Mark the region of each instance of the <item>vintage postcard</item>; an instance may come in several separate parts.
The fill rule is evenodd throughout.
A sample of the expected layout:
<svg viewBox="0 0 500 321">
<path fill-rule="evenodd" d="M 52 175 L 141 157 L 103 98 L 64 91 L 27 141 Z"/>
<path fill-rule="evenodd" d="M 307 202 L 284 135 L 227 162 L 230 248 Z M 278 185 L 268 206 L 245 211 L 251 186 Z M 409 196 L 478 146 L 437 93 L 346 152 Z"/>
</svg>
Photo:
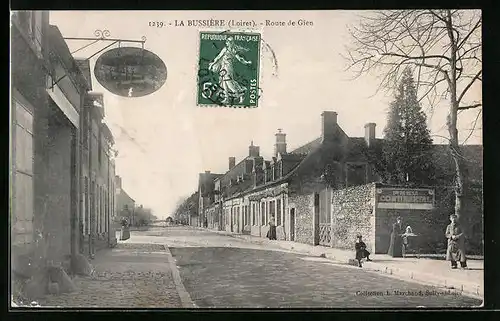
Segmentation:
<svg viewBox="0 0 500 321">
<path fill-rule="evenodd" d="M 11 96 L 9 141 L 11 308 L 125 308 L 192 309 L 215 308 L 324 308 L 341 309 L 382 308 L 481 307 L 484 301 L 482 96 L 482 21 L 481 10 L 442 10 L 202 11 L 11 11 Z"/>
</svg>

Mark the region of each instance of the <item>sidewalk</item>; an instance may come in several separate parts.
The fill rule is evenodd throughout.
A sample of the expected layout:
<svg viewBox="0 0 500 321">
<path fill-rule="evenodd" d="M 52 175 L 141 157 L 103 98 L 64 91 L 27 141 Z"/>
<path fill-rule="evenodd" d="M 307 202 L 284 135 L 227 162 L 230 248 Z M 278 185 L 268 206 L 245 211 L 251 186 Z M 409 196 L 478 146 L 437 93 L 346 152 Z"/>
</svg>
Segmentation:
<svg viewBox="0 0 500 321">
<path fill-rule="evenodd" d="M 441 260 L 437 260 L 420 258 L 394 258 L 390 256 L 381 254 L 371 255 L 372 262 L 363 262 L 363 269 L 383 273 L 405 280 L 422 284 L 444 287 L 458 290 L 472 297 L 482 299 L 484 298 L 484 262 L 481 260 L 468 260 L 468 270 L 451 270 L 449 262 Z M 335 262 L 346 264 L 350 264 L 354 256 L 354 251 L 326 247 L 324 246 L 315 246 L 289 241 L 271 241 L 267 239 L 255 236 L 238 234 L 231 232 L 206 229 L 198 227 L 193 228 L 211 231 L 217 233 L 230 236 L 263 245 L 276 246 L 282 249 L 308 255 L 324 257 Z"/>
<path fill-rule="evenodd" d="M 137 308 L 179 308 L 186 307 L 184 298 L 179 294 L 175 272 L 169 259 L 171 255 L 167 248 L 160 244 L 124 244 L 120 242 L 115 248 L 98 251 L 94 260 L 90 262 L 95 269 L 91 276 L 87 277 L 77 276 L 73 280 L 77 288 L 75 292 L 58 295 L 48 295 L 38 301 L 41 307 L 62 307 L 66 308 L 73 307 L 128 308 L 132 307 Z"/>
</svg>

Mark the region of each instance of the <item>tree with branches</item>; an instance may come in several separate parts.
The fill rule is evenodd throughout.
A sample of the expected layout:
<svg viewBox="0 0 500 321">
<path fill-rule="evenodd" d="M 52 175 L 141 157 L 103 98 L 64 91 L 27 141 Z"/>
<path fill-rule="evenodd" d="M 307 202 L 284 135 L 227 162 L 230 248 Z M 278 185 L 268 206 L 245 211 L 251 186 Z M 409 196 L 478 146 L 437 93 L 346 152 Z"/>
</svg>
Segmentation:
<svg viewBox="0 0 500 321">
<path fill-rule="evenodd" d="M 432 184 L 433 173 L 432 150 L 432 141 L 426 121 L 426 115 L 423 111 L 417 99 L 417 94 L 411 68 L 408 67 L 404 70 L 401 82 L 396 92 L 394 101 L 391 103 L 389 112 L 387 125 L 384 131 L 385 141 L 382 149 L 383 153 L 384 170 L 382 175 L 385 181 L 391 184 L 408 185 L 428 185 Z"/>
<path fill-rule="evenodd" d="M 348 69 L 354 72 L 356 77 L 370 73 L 381 75 L 379 89 L 392 89 L 396 88 L 407 66 L 415 67 L 417 92 L 419 93 L 419 101 L 426 100 L 431 110 L 444 100 L 449 105 L 446 125 L 449 133 L 448 141 L 455 168 L 455 214 L 461 217 L 464 194 L 467 188 L 464 173 L 464 157 L 461 153 L 457 128 L 458 116 L 464 110 L 478 109 L 478 116 L 482 109 L 481 101 L 474 101 L 470 89 L 482 81 L 481 32 L 482 19 L 480 10 L 393 10 L 391 11 L 378 11 L 373 14 L 364 16 L 358 25 L 350 30 L 352 42 L 347 48 Z"/>
<path fill-rule="evenodd" d="M 177 205 L 173 215 L 174 219 L 185 224 L 189 224 L 189 217 L 193 215 L 197 215 L 198 210 L 199 196 L 198 192 L 194 192 L 191 196 L 183 198 L 179 201 Z"/>
</svg>

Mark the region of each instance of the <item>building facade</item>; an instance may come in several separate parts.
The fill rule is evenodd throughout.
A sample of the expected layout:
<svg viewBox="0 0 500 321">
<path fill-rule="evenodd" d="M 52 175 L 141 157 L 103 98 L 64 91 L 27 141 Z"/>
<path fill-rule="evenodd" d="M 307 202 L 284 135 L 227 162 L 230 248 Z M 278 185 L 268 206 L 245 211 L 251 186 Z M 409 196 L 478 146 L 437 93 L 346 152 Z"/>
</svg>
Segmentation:
<svg viewBox="0 0 500 321">
<path fill-rule="evenodd" d="M 97 250 L 113 245 L 116 241 L 115 228 L 111 223 L 116 214 L 115 175 L 115 170 L 113 150 L 114 139 L 109 128 L 103 121 L 105 114 L 104 98 L 102 94 L 90 92 L 86 96 L 84 108 L 82 112 L 82 132 L 81 136 L 82 156 L 82 198 L 81 207 L 82 213 L 79 224 L 83 241 L 81 252 L 93 257 Z"/>
<path fill-rule="evenodd" d="M 90 151 L 83 146 L 84 134 L 88 129 L 84 120 L 87 116 L 89 95 L 91 84 L 72 55 L 58 28 L 49 24 L 49 13 L 44 11 L 22 11 L 13 13 L 11 56 L 12 61 L 11 118 L 9 153 L 10 162 L 11 264 L 15 275 L 28 278 L 52 265 L 60 265 L 71 268 L 75 256 L 83 251 L 84 240 L 82 226 L 92 198 L 85 198 L 85 177 L 83 173 L 91 172 L 86 156 Z M 114 163 L 108 158 L 112 135 L 99 120 L 99 141 L 95 144 L 102 147 L 102 168 L 99 176 L 105 178 L 101 186 L 112 186 L 114 182 Z M 114 188 L 105 187 L 100 195 L 102 209 L 99 228 L 105 233 L 110 230 L 105 227 L 113 210 Z M 91 209 L 88 216 L 94 215 Z M 40 292 L 45 291 L 42 285 Z"/>
<path fill-rule="evenodd" d="M 386 249 L 389 228 L 397 215 L 406 216 L 416 229 L 420 231 L 424 249 L 437 249 L 443 237 L 441 228 L 453 208 L 451 200 L 453 176 L 453 163 L 446 145 L 433 145 L 433 161 L 438 167 L 436 179 L 438 185 L 429 188 L 436 193 L 435 204 L 426 209 L 416 208 L 408 212 L 402 209 L 378 209 L 377 193 L 389 188 L 406 188 L 380 185 L 381 179 L 377 172 L 377 158 L 384 143 L 384 139 L 377 139 L 375 135 L 376 123 L 365 124 L 363 137 L 348 137 L 337 122 L 337 113 L 327 110 L 321 114 L 321 136 L 314 140 L 290 152 L 286 151 L 286 135 L 279 130 L 276 136 L 275 153 L 271 160 L 264 160 L 258 153 L 259 148 L 251 143 L 248 156 L 236 165 L 234 158 L 229 157 L 229 171 L 211 181 L 208 176 L 200 176 L 199 189 L 203 185 L 206 192 L 199 208 L 200 216 L 206 215 L 211 228 L 218 227 L 214 219 L 218 217 L 220 228 L 233 232 L 266 237 L 271 219 L 276 225 L 278 239 L 318 245 L 352 248 L 356 233 L 363 233 L 368 245 L 375 253 L 383 253 Z M 470 234 L 471 245 L 481 243 L 482 233 L 482 200 L 479 195 L 469 196 L 468 203 L 472 205 L 468 212 L 466 225 L 474 227 Z M 463 152 L 471 162 L 466 166 L 473 186 L 482 191 L 482 146 L 463 146 Z"/>
<path fill-rule="evenodd" d="M 41 11 L 14 12 L 12 34 L 12 80 L 11 171 L 11 217 L 12 253 L 26 255 L 25 259 L 33 269 L 55 264 L 65 264 L 78 252 L 79 244 L 78 232 L 79 202 L 79 152 L 80 109 L 88 87 L 79 70 L 76 66 L 62 37 L 56 27 L 49 25 L 49 13 Z M 13 270 L 17 269 L 16 265 L 17 259 L 13 257 Z"/>
<path fill-rule="evenodd" d="M 48 35 L 49 17 L 48 12 L 23 11 L 12 14 L 11 43 L 11 93 L 9 155 L 10 205 L 10 221 L 12 264 L 13 270 L 23 271 L 26 265 L 18 262 L 19 258 L 25 256 L 36 258 L 40 256 L 32 253 L 36 251 L 37 239 L 35 235 L 39 236 L 39 222 L 35 220 L 36 213 L 35 196 L 36 172 L 40 172 L 43 164 L 35 161 L 35 153 L 39 150 L 38 137 L 43 134 L 37 127 L 36 121 L 47 107 L 48 103 L 48 95 L 45 90 L 49 65 L 48 56 Z M 23 276 L 29 271 L 20 272 Z"/>
</svg>

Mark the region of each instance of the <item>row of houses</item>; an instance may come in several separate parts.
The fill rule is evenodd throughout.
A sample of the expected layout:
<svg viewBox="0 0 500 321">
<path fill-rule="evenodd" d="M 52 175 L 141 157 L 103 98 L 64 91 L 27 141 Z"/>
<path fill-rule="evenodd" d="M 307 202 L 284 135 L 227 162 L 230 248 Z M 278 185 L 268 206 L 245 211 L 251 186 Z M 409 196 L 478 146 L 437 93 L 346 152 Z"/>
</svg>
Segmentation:
<svg viewBox="0 0 500 321">
<path fill-rule="evenodd" d="M 389 245 L 390 228 L 396 217 L 400 216 L 419 234 L 420 245 L 423 251 L 444 251 L 444 229 L 448 221 L 448 215 L 453 212 L 453 200 L 454 164 L 447 145 L 433 145 L 433 161 L 438 168 L 434 186 L 421 186 L 410 189 L 403 186 L 382 185 L 374 157 L 382 148 L 385 140 L 376 138 L 376 123 L 367 123 L 364 128 L 364 135 L 360 137 L 348 137 L 339 125 L 336 112 L 324 111 L 321 115 L 321 135 L 316 139 L 291 151 L 287 151 L 286 134 L 280 130 L 275 135 L 274 157 L 266 161 L 260 154 L 260 147 L 251 143 L 246 157 L 237 163 L 235 157 L 229 157 L 227 172 L 222 174 L 207 171 L 199 174 L 198 199 L 198 212 L 191 217 L 190 224 L 265 238 L 269 228 L 268 222 L 272 218 L 277 227 L 277 239 L 342 248 L 351 248 L 357 233 L 363 234 L 367 244 L 374 253 L 385 253 Z M 468 227 L 470 246 L 477 252 L 482 252 L 482 145 L 466 145 L 461 148 L 472 192 L 466 195 L 466 221 L 464 225 Z M 430 204 L 384 204 L 384 194 L 402 192 L 423 193 L 430 197 Z"/>
<path fill-rule="evenodd" d="M 108 126 L 103 121 L 105 114 L 103 94 L 92 92 L 92 81 L 89 61 L 85 59 L 74 59 L 59 29 L 49 23 L 49 11 L 21 11 L 13 13 L 11 33 L 11 84 L 10 135 L 9 144 L 11 263 L 14 277 L 29 278 L 47 266 L 73 264 L 72 259 L 78 254 L 92 258 L 97 250 L 116 244 L 116 236 L 111 223 L 118 208 L 123 206 L 117 202 L 117 187 L 113 146 L 114 138 Z"/>
</svg>

